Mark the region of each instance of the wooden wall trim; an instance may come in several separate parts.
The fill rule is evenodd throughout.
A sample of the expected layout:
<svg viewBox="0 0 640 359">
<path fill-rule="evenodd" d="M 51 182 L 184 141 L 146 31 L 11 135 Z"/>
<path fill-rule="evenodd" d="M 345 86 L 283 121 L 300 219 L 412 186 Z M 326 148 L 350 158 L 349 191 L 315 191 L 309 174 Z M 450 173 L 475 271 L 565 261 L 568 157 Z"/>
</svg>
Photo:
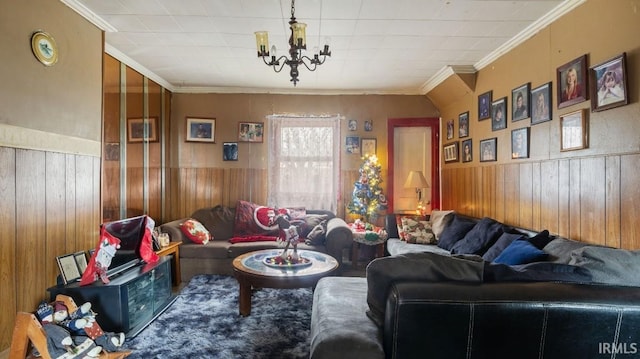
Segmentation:
<svg viewBox="0 0 640 359">
<path fill-rule="evenodd" d="M 101 157 L 101 142 L 80 138 L 15 126 L 0 123 L 0 146 L 15 148 L 38 150 L 66 153 Z"/>
</svg>

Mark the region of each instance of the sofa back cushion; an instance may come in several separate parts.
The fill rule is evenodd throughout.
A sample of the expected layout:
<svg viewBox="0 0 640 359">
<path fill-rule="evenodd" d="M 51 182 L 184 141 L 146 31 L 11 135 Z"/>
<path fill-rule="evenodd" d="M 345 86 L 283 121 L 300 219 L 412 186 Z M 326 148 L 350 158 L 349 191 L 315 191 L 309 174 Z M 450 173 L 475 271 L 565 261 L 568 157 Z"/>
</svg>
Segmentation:
<svg viewBox="0 0 640 359">
<path fill-rule="evenodd" d="M 235 209 L 219 205 L 218 206 L 198 209 L 190 216 L 201 223 L 208 229 L 211 234 L 212 240 L 227 240 L 233 236 L 233 230 L 235 218 Z"/>
<path fill-rule="evenodd" d="M 431 211 L 430 217 L 431 227 L 436 240 L 438 239 L 446 226 L 450 224 L 453 219 L 454 215 L 454 210 L 448 210 L 444 211 L 435 209 Z"/>
<path fill-rule="evenodd" d="M 437 244 L 439 247 L 450 251 L 456 242 L 463 238 L 477 223 L 469 219 L 463 218 L 455 214 L 453 219 L 449 225 L 445 227 L 441 234 Z"/>
<path fill-rule="evenodd" d="M 486 253 L 482 256 L 485 261 L 491 262 L 495 260 L 502 252 L 506 248 L 515 240 L 524 240 L 525 238 L 524 234 L 514 233 L 510 233 L 504 232 L 498 239 L 494 244 L 494 245 L 489 248 Z"/>
<path fill-rule="evenodd" d="M 568 264 L 588 269 L 592 276 L 593 282 L 612 285 L 629 286 L 635 286 L 640 287 L 640 277 L 637 272 L 640 272 L 640 251 L 633 251 L 608 247 L 594 246 L 585 246 L 571 252 L 571 258 Z"/>
</svg>

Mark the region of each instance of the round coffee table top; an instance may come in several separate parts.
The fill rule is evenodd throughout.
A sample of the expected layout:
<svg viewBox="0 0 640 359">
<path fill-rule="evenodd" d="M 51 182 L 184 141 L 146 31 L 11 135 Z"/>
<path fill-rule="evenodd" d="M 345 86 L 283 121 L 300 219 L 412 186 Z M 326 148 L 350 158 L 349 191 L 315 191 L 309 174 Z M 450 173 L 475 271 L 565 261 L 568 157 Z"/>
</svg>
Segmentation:
<svg viewBox="0 0 640 359">
<path fill-rule="evenodd" d="M 293 267 L 281 266 L 283 267 L 275 267 L 269 266 L 264 263 L 265 258 L 273 257 L 281 254 L 284 249 L 269 249 L 250 252 L 236 257 L 233 261 L 233 267 L 235 271 L 261 276 L 272 277 L 303 277 L 308 276 L 325 275 L 339 267 L 336 259 L 327 254 L 319 252 L 307 250 L 298 250 L 299 255 L 310 260 L 310 264 L 305 266 Z"/>
</svg>

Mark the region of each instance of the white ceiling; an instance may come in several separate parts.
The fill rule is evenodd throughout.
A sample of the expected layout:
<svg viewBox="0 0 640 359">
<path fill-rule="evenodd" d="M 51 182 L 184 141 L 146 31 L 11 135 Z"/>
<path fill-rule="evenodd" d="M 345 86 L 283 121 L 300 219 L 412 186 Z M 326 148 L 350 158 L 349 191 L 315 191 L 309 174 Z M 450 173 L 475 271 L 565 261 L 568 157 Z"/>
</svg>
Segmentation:
<svg viewBox="0 0 640 359">
<path fill-rule="evenodd" d="M 236 92 L 424 94 L 452 72 L 472 72 L 478 70 L 585 0 L 298 0 L 295 4 L 297 21 L 307 23 L 307 55 L 312 56 L 313 48 L 324 44 L 326 36 L 330 38 L 332 56 L 313 73 L 302 67 L 297 87 L 293 88 L 286 65 L 281 73 L 276 73 L 257 57 L 254 31 L 268 30 L 270 44 L 277 46 L 281 55 L 287 52 L 291 11 L 291 0 L 60 0 L 106 32 L 105 51 L 173 92 Z"/>
</svg>

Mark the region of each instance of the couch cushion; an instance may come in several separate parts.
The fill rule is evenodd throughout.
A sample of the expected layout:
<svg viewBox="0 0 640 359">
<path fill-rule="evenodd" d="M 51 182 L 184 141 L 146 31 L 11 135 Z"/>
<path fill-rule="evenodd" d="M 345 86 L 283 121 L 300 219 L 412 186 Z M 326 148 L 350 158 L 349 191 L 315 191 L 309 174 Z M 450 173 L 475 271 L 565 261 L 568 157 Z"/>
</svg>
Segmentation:
<svg viewBox="0 0 640 359">
<path fill-rule="evenodd" d="M 254 236 L 277 236 L 279 228 L 274 218 L 279 214 L 287 214 L 286 209 L 277 209 L 260 205 L 246 201 L 238 200 L 236 208 L 236 213 L 234 225 L 233 237 Z"/>
<path fill-rule="evenodd" d="M 209 242 L 212 238 L 211 234 L 203 224 L 197 220 L 191 218 L 184 221 L 180 226 L 181 230 L 186 237 L 190 239 L 193 243 L 205 245 Z"/>
<path fill-rule="evenodd" d="M 305 239 L 309 233 L 320 223 L 329 219 L 329 216 L 324 214 L 307 214 L 304 219 L 304 223 L 300 229 L 300 236 Z"/>
<path fill-rule="evenodd" d="M 423 220 L 424 218 L 423 216 L 415 215 L 400 214 L 396 214 L 396 224 L 398 232 L 398 235 L 401 240 L 405 241 L 407 240 L 406 235 L 406 231 L 403 225 L 403 220 L 410 219 L 417 221 Z"/>
<path fill-rule="evenodd" d="M 440 211 L 442 210 L 433 209 L 430 215 L 430 219 L 432 230 L 436 240 L 438 240 L 442 232 L 447 225 L 453 220 L 454 214 L 454 210 Z"/>
<path fill-rule="evenodd" d="M 485 261 L 491 262 L 495 260 L 502 251 L 510 245 L 513 241 L 518 240 L 524 240 L 525 236 L 521 234 L 513 233 L 508 233 L 504 232 L 498 239 L 489 249 L 482 257 Z"/>
<path fill-rule="evenodd" d="M 503 225 L 495 220 L 487 217 L 480 220 L 471 230 L 466 233 L 464 237 L 453 245 L 451 249 L 452 254 L 473 254 L 482 256 L 495 242 L 503 233 Z"/>
<path fill-rule="evenodd" d="M 232 237 L 233 237 L 233 230 L 235 218 L 235 209 L 219 205 L 214 207 L 203 208 L 195 211 L 191 216 L 191 218 L 195 219 L 202 223 L 210 232 L 214 240 L 220 240 L 225 241 Z"/>
<path fill-rule="evenodd" d="M 327 227 L 327 220 L 323 220 L 312 228 L 305 236 L 305 243 L 311 245 L 323 245 L 326 239 Z"/>
<path fill-rule="evenodd" d="M 394 255 L 410 253 L 424 252 L 428 252 L 435 253 L 443 255 L 450 255 L 450 252 L 433 244 L 429 245 L 421 244 L 414 244 L 408 243 L 397 238 L 389 238 L 386 243 L 386 248 L 390 255 Z"/>
<path fill-rule="evenodd" d="M 571 252 L 571 258 L 568 264 L 588 269 L 592 276 L 593 282 L 612 285 L 629 286 L 640 286 L 640 255 L 640 251 L 632 251 L 614 248 L 595 246 L 584 246 Z"/>
<path fill-rule="evenodd" d="M 571 253 L 575 250 L 589 245 L 588 243 L 582 242 L 561 237 L 558 237 L 549 242 L 543 249 L 549 256 L 548 260 L 552 261 L 556 263 L 560 263 L 567 264 L 571 259 Z"/>
<path fill-rule="evenodd" d="M 547 258 L 548 254 L 537 248 L 532 244 L 526 240 L 515 240 L 507 247 L 501 253 L 493 262 L 497 264 L 516 265 L 526 264 L 528 263 L 545 260 Z"/>
<path fill-rule="evenodd" d="M 458 216 L 454 214 L 454 216 L 451 222 L 442 232 L 438 241 L 438 246 L 446 250 L 450 251 L 453 246 L 456 242 L 464 237 L 476 224 L 476 222 Z"/>
<path fill-rule="evenodd" d="M 180 258 L 198 258 L 215 260 L 218 259 L 225 259 L 229 257 L 228 249 L 230 245 L 227 241 L 211 241 L 205 246 L 193 243 L 183 243 L 179 248 Z"/>
</svg>

